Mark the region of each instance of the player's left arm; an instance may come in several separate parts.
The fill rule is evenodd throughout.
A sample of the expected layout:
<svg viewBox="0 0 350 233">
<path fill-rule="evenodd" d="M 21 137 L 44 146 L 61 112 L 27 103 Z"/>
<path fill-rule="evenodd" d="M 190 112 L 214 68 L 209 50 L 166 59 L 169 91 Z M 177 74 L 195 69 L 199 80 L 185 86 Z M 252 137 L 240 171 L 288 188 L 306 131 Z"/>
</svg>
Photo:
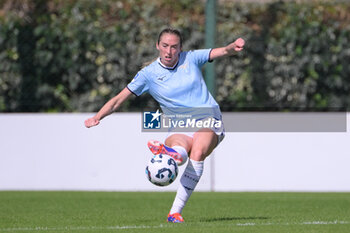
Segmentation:
<svg viewBox="0 0 350 233">
<path fill-rule="evenodd" d="M 211 61 L 218 58 L 222 57 L 229 56 L 233 55 L 242 50 L 245 44 L 245 42 L 242 38 L 238 38 L 238 39 L 228 45 L 224 47 L 216 48 L 212 49 L 210 53 L 209 60 Z"/>
</svg>

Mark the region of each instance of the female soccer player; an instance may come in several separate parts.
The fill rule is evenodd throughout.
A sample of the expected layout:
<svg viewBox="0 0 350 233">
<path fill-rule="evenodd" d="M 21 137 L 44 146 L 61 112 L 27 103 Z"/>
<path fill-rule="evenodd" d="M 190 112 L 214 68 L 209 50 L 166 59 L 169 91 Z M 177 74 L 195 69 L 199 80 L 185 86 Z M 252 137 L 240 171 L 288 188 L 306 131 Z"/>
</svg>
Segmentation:
<svg viewBox="0 0 350 233">
<path fill-rule="evenodd" d="M 158 59 L 153 62 L 139 71 L 131 82 L 118 94 L 107 102 L 99 111 L 96 115 L 86 120 L 84 125 L 88 128 L 98 125 L 103 118 L 117 110 L 121 104 L 133 94 L 138 96 L 145 92 L 149 92 L 160 105 L 163 111 L 168 108 L 172 109 L 183 108 L 193 109 L 197 108 L 210 109 L 201 114 L 200 119 L 212 119 L 221 120 L 221 114 L 220 109 L 217 103 L 208 91 L 201 72 L 201 67 L 207 62 L 219 58 L 235 54 L 243 49 L 245 42 L 241 37 L 224 47 L 189 51 L 182 51 L 182 37 L 179 31 L 175 29 L 167 28 L 160 32 L 156 45 L 159 55 Z M 173 157 L 179 165 L 184 164 L 189 156 L 189 158 L 187 166 L 180 180 L 180 185 L 167 219 L 168 222 L 182 222 L 184 221 L 181 215 L 183 209 L 200 179 L 203 172 L 204 161 L 224 137 L 224 131 L 223 127 L 210 127 L 206 128 L 200 128 L 196 132 L 182 133 L 173 132 L 168 134 L 164 144 L 157 141 L 149 141 L 148 146 L 152 153 L 156 154 L 160 153 L 164 153 Z"/>
</svg>

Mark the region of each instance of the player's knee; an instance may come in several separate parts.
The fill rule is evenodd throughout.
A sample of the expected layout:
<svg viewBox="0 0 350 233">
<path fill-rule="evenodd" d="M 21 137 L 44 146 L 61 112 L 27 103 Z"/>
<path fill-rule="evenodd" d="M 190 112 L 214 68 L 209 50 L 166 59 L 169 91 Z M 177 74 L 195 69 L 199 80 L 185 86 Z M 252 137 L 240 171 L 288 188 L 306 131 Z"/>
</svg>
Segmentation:
<svg viewBox="0 0 350 233">
<path fill-rule="evenodd" d="M 196 161 L 204 161 L 207 156 L 207 155 L 203 149 L 198 149 L 192 148 L 190 155 L 190 159 Z"/>
<path fill-rule="evenodd" d="M 186 137 L 178 135 L 172 135 L 166 139 L 165 144 L 170 147 L 176 146 L 180 146 L 184 148 L 188 151 L 190 150 L 191 146 L 190 142 Z"/>
</svg>

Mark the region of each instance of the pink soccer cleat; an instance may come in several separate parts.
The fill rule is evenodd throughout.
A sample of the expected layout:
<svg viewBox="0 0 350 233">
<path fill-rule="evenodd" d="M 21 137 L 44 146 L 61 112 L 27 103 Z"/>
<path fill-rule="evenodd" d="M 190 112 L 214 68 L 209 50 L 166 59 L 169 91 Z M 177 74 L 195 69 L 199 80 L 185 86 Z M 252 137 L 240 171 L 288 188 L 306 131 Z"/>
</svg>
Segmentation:
<svg viewBox="0 0 350 233">
<path fill-rule="evenodd" d="M 164 154 L 168 155 L 174 159 L 178 165 L 182 165 L 184 161 L 181 155 L 173 149 L 164 145 L 164 144 L 158 141 L 154 140 L 150 140 L 147 145 L 151 152 L 155 155 L 160 154 Z"/>
<path fill-rule="evenodd" d="M 168 215 L 167 222 L 176 223 L 183 223 L 184 221 L 184 220 L 180 213 L 176 213 L 172 214 L 169 213 Z"/>
</svg>

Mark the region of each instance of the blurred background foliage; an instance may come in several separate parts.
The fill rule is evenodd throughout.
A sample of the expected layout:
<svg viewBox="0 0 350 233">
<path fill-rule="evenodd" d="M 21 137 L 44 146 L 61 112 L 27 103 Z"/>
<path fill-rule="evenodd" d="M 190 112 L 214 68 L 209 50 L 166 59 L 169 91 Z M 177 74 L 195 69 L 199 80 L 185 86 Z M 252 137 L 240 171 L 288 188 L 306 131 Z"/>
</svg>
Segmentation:
<svg viewBox="0 0 350 233">
<path fill-rule="evenodd" d="M 170 26 L 181 29 L 185 39 L 184 50 L 204 48 L 205 1 L 201 0 L 118 0 L 0 0 L 0 112 L 84 112 L 97 111 L 106 101 L 124 88 L 131 80 L 144 63 L 158 57 L 155 45 L 158 34 L 163 27 Z M 223 46 L 242 36 L 246 41 L 245 51 L 232 57 L 215 61 L 216 67 L 217 99 L 223 111 L 330 111 L 349 110 L 350 102 L 349 90 L 350 86 L 350 2 L 311 1 L 299 2 L 268 1 L 264 3 L 244 3 L 226 0 L 217 2 L 217 46 Z M 119 111 L 136 111 L 145 106 L 156 108 L 157 104 L 148 94 L 129 100 Z"/>
</svg>

